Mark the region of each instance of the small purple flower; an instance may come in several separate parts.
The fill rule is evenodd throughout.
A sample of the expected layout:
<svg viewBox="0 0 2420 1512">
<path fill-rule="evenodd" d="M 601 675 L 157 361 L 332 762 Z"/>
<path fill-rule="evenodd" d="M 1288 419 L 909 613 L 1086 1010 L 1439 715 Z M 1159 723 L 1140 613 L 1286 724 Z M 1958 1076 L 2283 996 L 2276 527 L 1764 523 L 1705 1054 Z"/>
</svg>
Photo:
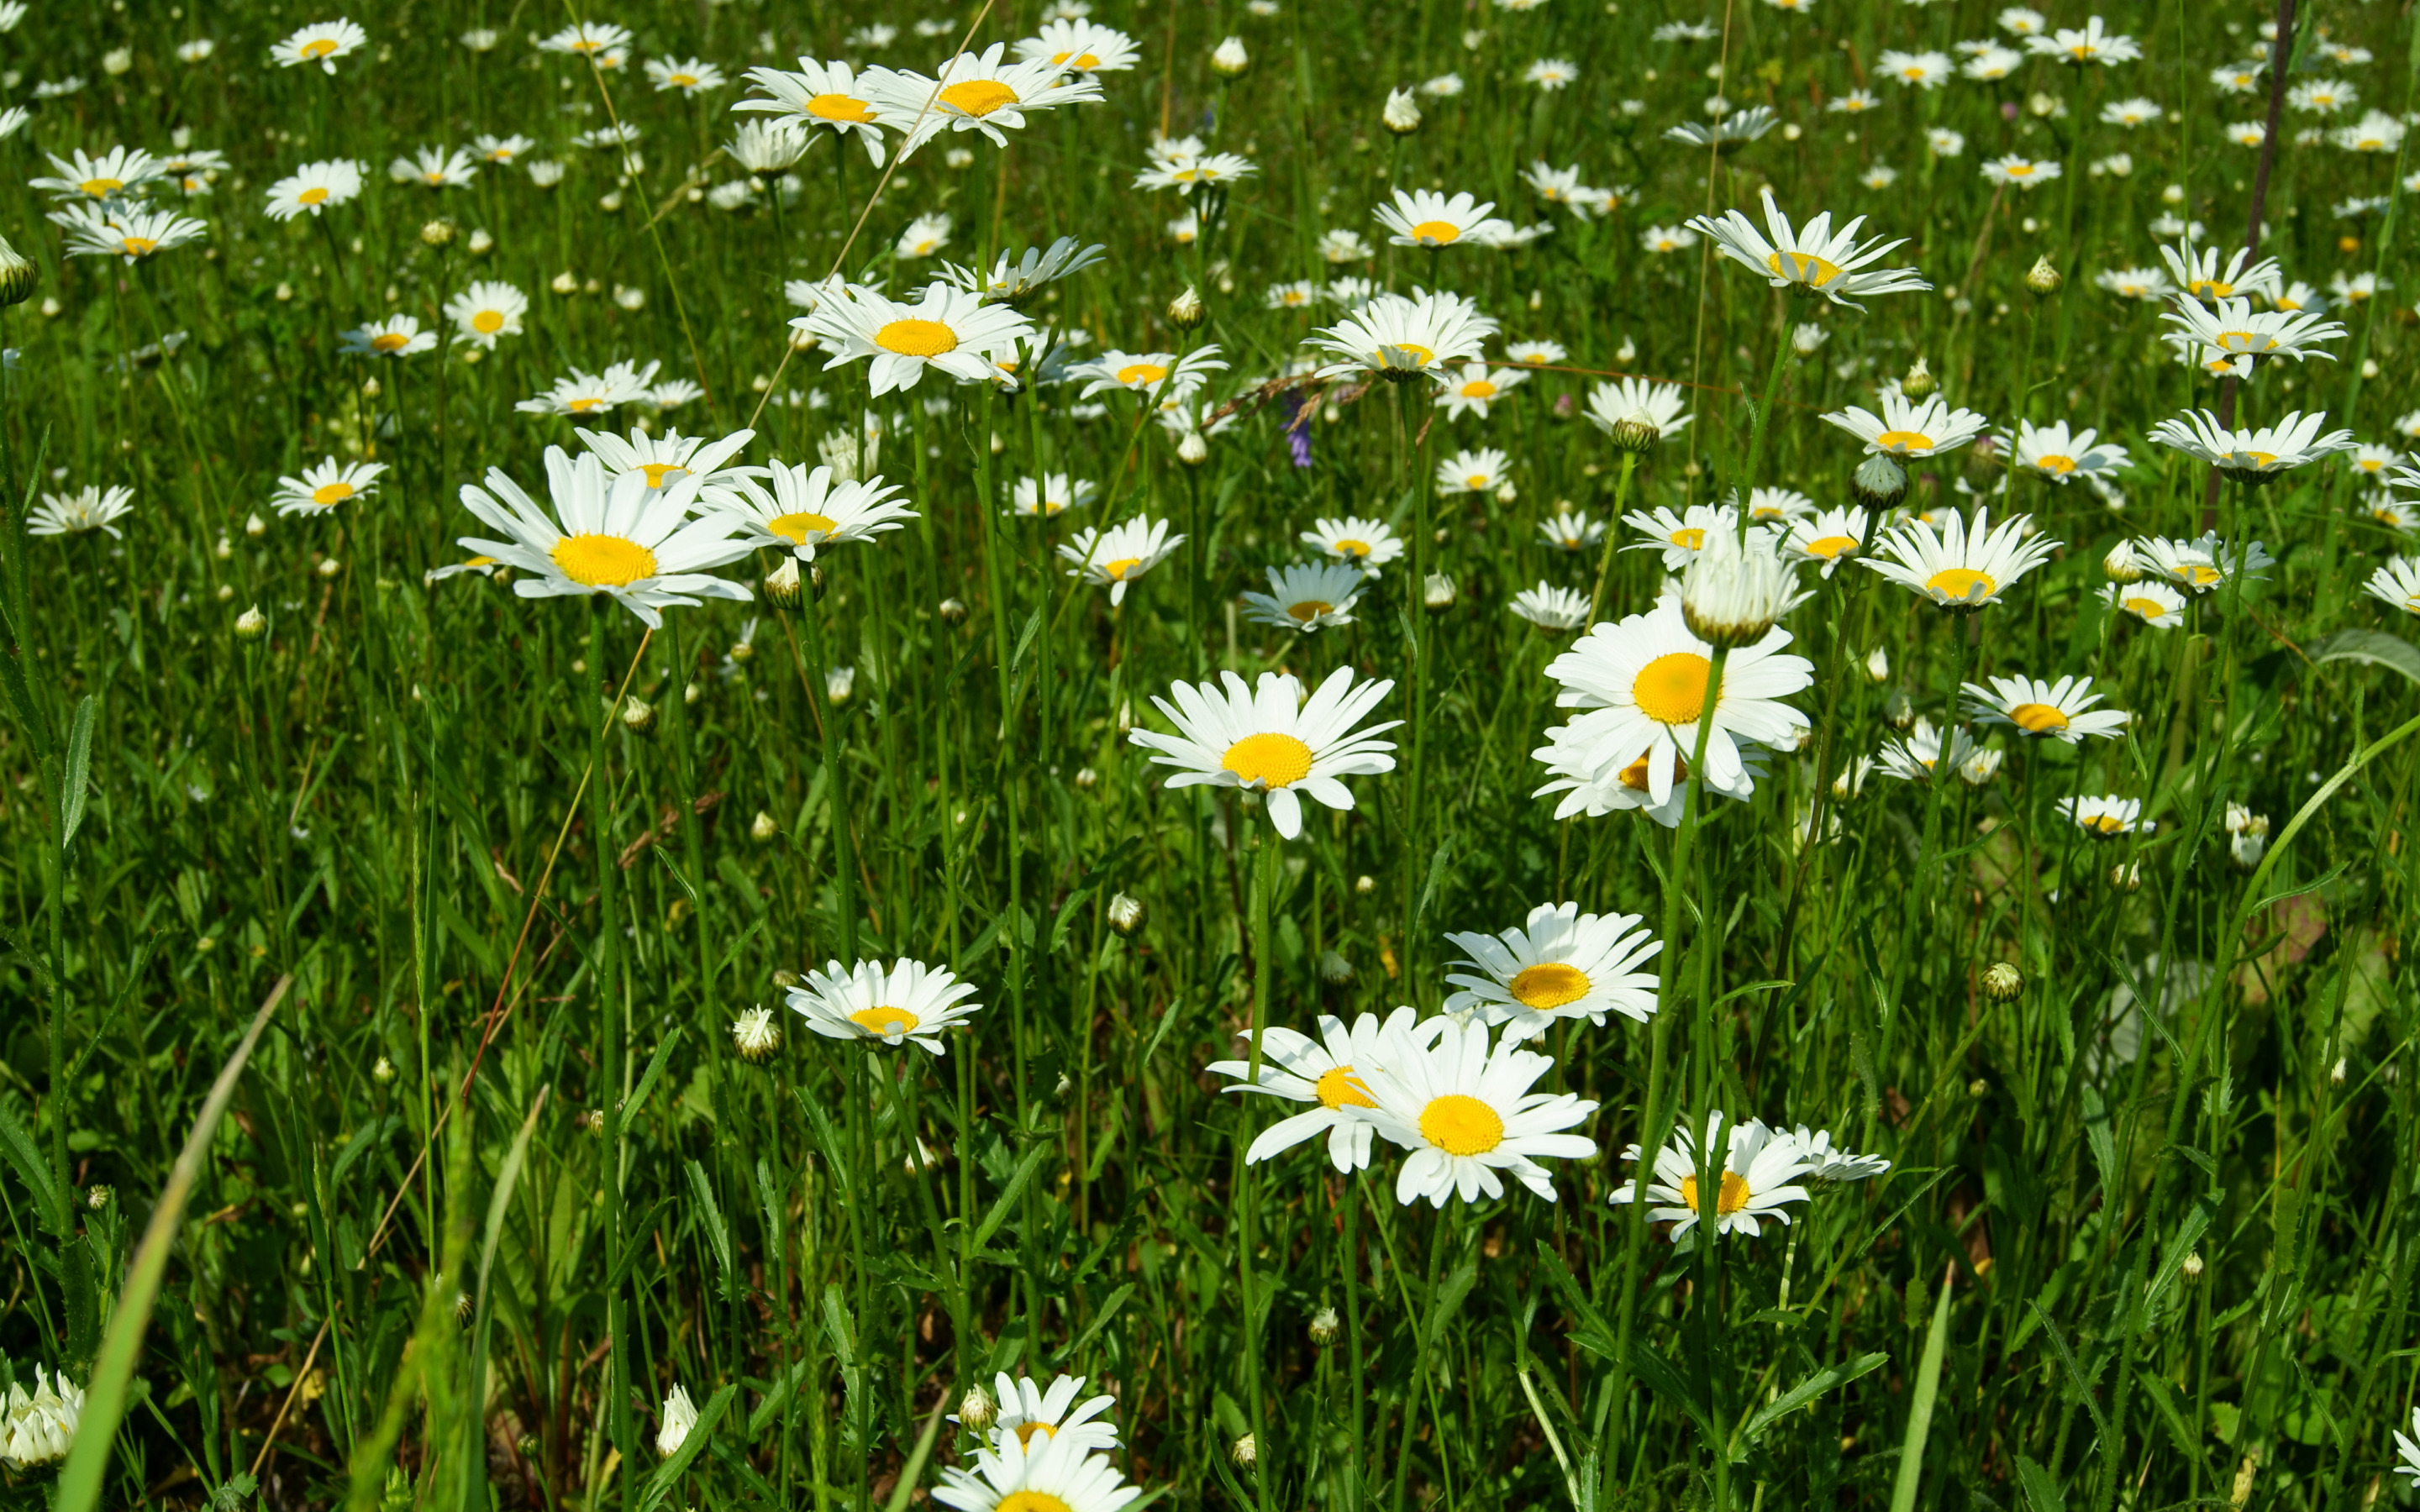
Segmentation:
<svg viewBox="0 0 2420 1512">
<path fill-rule="evenodd" d="M 1281 397 L 1288 415 L 1285 430 L 1294 466 L 1300 470 L 1311 467 L 1311 446 L 1309 432 L 1310 410 L 1298 394 L 1288 393 Z"/>
</svg>

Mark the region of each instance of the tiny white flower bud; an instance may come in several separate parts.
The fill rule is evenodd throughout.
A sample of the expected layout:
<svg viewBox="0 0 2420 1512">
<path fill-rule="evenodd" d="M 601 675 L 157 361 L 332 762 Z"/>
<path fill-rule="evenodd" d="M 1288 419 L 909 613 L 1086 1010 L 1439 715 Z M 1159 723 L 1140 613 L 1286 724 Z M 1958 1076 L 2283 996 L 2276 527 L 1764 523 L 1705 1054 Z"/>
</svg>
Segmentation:
<svg viewBox="0 0 2420 1512">
<path fill-rule="evenodd" d="M 235 623 L 235 633 L 239 639 L 249 640 L 257 640 L 266 634 L 268 627 L 268 619 L 256 604 L 239 615 Z"/>
<path fill-rule="evenodd" d="M 1407 135 L 1418 131 L 1421 124 L 1421 116 L 1413 91 L 1409 89 L 1391 89 L 1382 110 L 1382 123 L 1386 130 L 1397 135 Z"/>
<path fill-rule="evenodd" d="M 1211 68 L 1221 76 L 1232 78 L 1239 76 L 1250 68 L 1250 57 L 1239 37 L 1230 36 L 1225 39 L 1213 50 L 1210 60 Z"/>
</svg>

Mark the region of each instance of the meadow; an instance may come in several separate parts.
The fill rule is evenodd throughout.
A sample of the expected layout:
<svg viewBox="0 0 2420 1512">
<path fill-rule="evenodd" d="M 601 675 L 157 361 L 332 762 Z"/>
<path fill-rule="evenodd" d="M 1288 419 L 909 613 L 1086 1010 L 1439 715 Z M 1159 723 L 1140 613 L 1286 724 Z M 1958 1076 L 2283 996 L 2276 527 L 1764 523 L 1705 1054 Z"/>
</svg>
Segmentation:
<svg viewBox="0 0 2420 1512">
<path fill-rule="evenodd" d="M 2007 6 L 1972 0 L 1187 0 L 400 3 L 39 6 L 0 2 L 0 1504 L 29 1507 L 1136 1512 L 1156 1503 L 1273 1512 L 2420 1506 L 2420 999 L 2410 963 L 2420 740 L 2420 273 L 2408 252 L 2420 25 L 2368 0 Z"/>
</svg>

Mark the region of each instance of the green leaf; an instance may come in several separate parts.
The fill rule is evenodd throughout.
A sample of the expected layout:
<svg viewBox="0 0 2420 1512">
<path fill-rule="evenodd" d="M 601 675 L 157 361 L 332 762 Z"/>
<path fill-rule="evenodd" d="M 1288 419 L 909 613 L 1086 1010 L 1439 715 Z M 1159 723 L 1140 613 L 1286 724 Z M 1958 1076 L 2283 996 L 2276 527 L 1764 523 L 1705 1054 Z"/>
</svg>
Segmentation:
<svg viewBox="0 0 2420 1512">
<path fill-rule="evenodd" d="M 1887 1352 L 1872 1352 L 1841 1365 L 1828 1366 L 1810 1375 L 1750 1417 L 1734 1443 L 1735 1448 L 1756 1443 L 1776 1422 L 1827 1392 L 1860 1378 L 1885 1364 L 1890 1357 Z"/>
<path fill-rule="evenodd" d="M 1038 1141 L 1032 1147 L 980 1224 L 973 1241 L 973 1247 L 982 1249 L 1005 1222 L 1016 1200 L 1041 1164 L 1057 1150 L 1054 1145 Z"/>
<path fill-rule="evenodd" d="M 85 817 L 90 779 L 90 748 L 97 708 L 97 695 L 88 695 L 76 706 L 61 784 L 58 847 L 63 853 L 73 840 Z"/>
<path fill-rule="evenodd" d="M 716 1258 L 725 1295 L 729 1295 L 732 1283 L 733 1264 L 729 1229 L 715 1199 L 711 1185 L 700 1163 L 691 1158 L 685 1165 L 693 1195 L 701 1211 L 700 1216 L 709 1245 Z"/>
<path fill-rule="evenodd" d="M 918 1440 L 901 1471 L 886 1506 L 886 1512 L 904 1512 L 916 1489 L 922 1470 L 928 1460 L 945 1413 L 947 1399 L 946 1393 L 943 1400 L 936 1405 L 927 1419 Z"/>
<path fill-rule="evenodd" d="M 54 1173 L 33 1134 L 18 1121 L 5 1103 L 0 1103 L 0 1151 L 34 1197 L 37 1214 L 44 1229 L 63 1243 L 73 1236 L 66 1198 L 54 1180 Z"/>
<path fill-rule="evenodd" d="M 659 1466 L 641 1494 L 641 1512 L 652 1512 L 663 1504 L 690 1465 L 706 1448 L 713 1428 L 737 1394 L 737 1386 L 727 1384 L 718 1390 L 704 1408 L 677 1450 Z"/>
<path fill-rule="evenodd" d="M 1890 1512 L 1913 1512 L 1918 1489 L 1919 1475 L 1937 1395 L 1949 1326 L 1949 1315 L 1955 1273 L 1953 1268 L 1940 1287 L 1914 1388 Z"/>
<path fill-rule="evenodd" d="M 2066 1498 L 2048 1470 L 2021 1453 L 2016 1458 L 2019 1482 L 2029 1512 L 2066 1512 Z"/>
<path fill-rule="evenodd" d="M 1082 1334 L 1060 1352 L 1059 1358 L 1063 1361 L 1074 1359 L 1083 1348 L 1096 1336 L 1138 1289 L 1136 1285 L 1131 1283 L 1120 1287 L 1110 1293 Z"/>
<path fill-rule="evenodd" d="M 2316 664 L 2349 660 L 2384 667 L 2414 682 L 2420 682 L 2420 648 L 2388 632 L 2348 628 L 2314 641 L 2305 648 L 2306 654 Z"/>
<path fill-rule="evenodd" d="M 680 1029 L 676 1025 L 659 1043 L 646 1068 L 627 1103 L 615 1117 L 613 1126 L 614 1137 L 618 1140 L 644 1107 L 649 1095 L 661 1073 L 670 1053 L 679 1038 Z"/>
</svg>

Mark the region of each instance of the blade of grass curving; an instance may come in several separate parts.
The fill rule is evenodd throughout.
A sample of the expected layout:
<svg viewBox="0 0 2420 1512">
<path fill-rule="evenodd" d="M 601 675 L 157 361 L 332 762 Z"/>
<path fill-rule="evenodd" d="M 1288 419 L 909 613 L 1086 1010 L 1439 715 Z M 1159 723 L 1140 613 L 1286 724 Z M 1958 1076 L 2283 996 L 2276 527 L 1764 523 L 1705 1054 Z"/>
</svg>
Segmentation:
<svg viewBox="0 0 2420 1512">
<path fill-rule="evenodd" d="M 1949 1324 L 1948 1317 L 1956 1272 L 1954 1259 L 1946 1271 L 1933 1311 L 1910 1406 L 1910 1413 L 1899 1464 L 1890 1512 L 1913 1512 L 1916 1497 L 1920 1470 L 1938 1390 Z"/>
<path fill-rule="evenodd" d="M 163 1190 L 141 1242 L 86 1392 L 83 1417 L 53 1502 L 54 1512 L 91 1512 L 99 1502 L 102 1480 L 128 1402 L 129 1389 L 180 1218 L 241 1072 L 270 1019 L 292 985 L 291 975 L 279 977 L 230 1058 L 223 1066 Z"/>
</svg>

